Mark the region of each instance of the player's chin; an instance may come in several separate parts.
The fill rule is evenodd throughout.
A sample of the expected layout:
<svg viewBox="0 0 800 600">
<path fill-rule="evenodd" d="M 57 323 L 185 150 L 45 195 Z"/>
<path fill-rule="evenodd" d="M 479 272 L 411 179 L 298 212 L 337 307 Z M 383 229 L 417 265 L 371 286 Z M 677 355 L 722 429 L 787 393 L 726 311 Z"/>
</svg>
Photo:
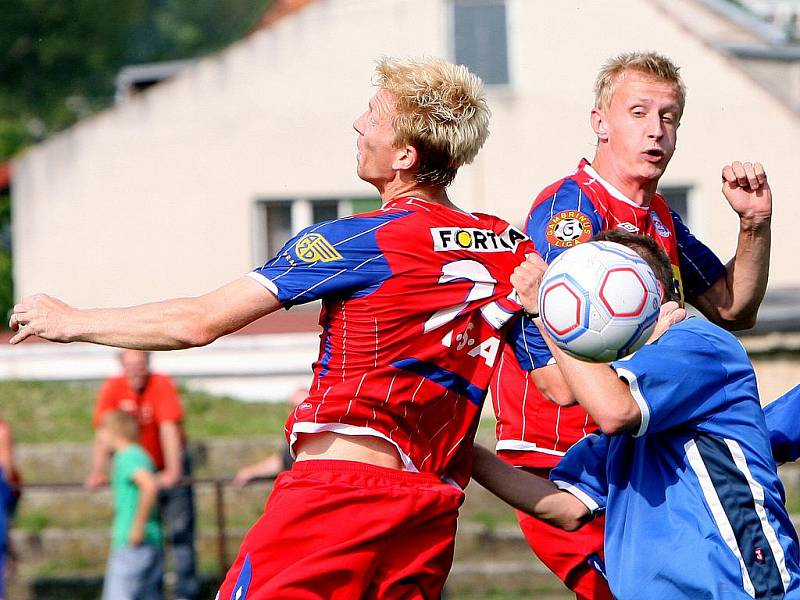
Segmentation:
<svg viewBox="0 0 800 600">
<path fill-rule="evenodd" d="M 662 176 L 666 169 L 667 161 L 663 161 L 663 163 L 644 163 L 640 170 L 641 175 L 643 179 L 650 180 L 658 179 Z"/>
</svg>

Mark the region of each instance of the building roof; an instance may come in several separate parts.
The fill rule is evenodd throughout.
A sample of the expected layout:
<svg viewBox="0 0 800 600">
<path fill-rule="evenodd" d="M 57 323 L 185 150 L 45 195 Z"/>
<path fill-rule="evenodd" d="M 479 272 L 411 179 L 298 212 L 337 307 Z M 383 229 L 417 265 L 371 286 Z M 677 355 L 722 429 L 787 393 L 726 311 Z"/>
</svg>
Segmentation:
<svg viewBox="0 0 800 600">
<path fill-rule="evenodd" d="M 11 164 L 10 160 L 0 163 L 0 192 L 4 191 L 10 188 L 12 179 Z"/>
<path fill-rule="evenodd" d="M 289 15 L 299 11 L 317 0 L 275 0 L 265 12 L 253 30 L 255 31 L 268 28 L 275 24 L 278 21 Z"/>
</svg>

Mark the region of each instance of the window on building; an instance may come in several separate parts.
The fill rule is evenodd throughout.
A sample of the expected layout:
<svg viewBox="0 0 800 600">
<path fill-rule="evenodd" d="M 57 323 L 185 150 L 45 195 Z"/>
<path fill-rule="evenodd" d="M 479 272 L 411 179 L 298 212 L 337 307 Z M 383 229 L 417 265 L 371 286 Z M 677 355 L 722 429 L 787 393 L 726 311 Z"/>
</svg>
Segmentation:
<svg viewBox="0 0 800 600">
<path fill-rule="evenodd" d="M 510 82 L 509 69 L 506 6 L 505 0 L 453 0 L 453 43 L 454 61 L 458 64 L 462 64 L 481 77 L 486 85 L 505 85 Z"/>
<path fill-rule="evenodd" d="M 671 186 L 658 189 L 658 191 L 666 200 L 670 208 L 679 215 L 682 220 L 688 225 L 690 216 L 689 209 L 689 198 L 690 188 L 685 186 Z"/>
<path fill-rule="evenodd" d="M 374 210 L 380 207 L 380 199 L 371 197 L 358 197 L 354 198 L 327 198 L 258 200 L 255 205 L 253 244 L 254 263 L 259 264 L 278 253 L 290 238 L 303 229 L 313 224 L 353 214 Z"/>
</svg>

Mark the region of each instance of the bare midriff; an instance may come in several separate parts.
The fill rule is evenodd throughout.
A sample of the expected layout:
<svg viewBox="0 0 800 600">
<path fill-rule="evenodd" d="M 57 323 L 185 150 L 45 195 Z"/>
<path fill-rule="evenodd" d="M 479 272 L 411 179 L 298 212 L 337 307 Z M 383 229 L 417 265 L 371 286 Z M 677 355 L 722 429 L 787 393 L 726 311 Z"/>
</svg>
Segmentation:
<svg viewBox="0 0 800 600">
<path fill-rule="evenodd" d="M 294 446 L 296 461 L 321 460 L 346 460 L 360 462 L 393 469 L 404 470 L 404 465 L 395 446 L 388 441 L 376 436 L 356 436 L 330 432 L 320 432 L 318 433 L 300 434 Z"/>
</svg>

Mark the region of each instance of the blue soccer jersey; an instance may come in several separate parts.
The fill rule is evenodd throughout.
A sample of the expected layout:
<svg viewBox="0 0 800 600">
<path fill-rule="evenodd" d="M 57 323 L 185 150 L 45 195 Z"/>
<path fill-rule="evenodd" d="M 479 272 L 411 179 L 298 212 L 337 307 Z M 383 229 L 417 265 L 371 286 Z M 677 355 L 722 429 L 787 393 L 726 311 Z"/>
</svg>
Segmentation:
<svg viewBox="0 0 800 600">
<path fill-rule="evenodd" d="M 764 411 L 774 459 L 779 464 L 797 460 L 800 456 L 800 384 L 765 407 Z"/>
<path fill-rule="evenodd" d="M 592 435 L 575 445 L 550 475 L 555 484 L 574 495 L 593 511 L 606 510 L 606 567 L 611 590 L 619 600 L 636 599 L 800 598 L 797 538 L 783 503 L 783 491 L 772 456 L 764 416 L 759 403 L 754 372 L 744 349 L 733 335 L 701 318 L 691 318 L 674 326 L 656 342 L 611 365 L 627 384 L 642 413 L 641 426 L 631 435 Z"/>
</svg>

